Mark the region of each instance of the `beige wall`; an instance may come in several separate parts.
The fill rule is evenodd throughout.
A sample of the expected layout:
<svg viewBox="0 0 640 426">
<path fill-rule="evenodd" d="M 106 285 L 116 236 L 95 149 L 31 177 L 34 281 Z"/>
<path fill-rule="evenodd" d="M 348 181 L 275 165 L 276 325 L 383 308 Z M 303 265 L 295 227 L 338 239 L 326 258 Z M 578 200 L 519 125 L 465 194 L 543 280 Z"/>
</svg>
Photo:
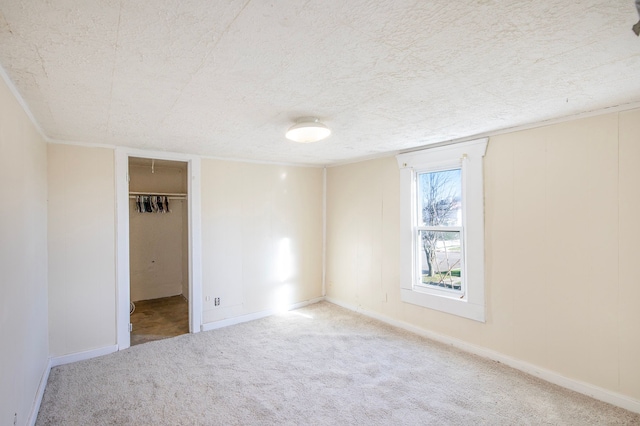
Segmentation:
<svg viewBox="0 0 640 426">
<path fill-rule="evenodd" d="M 328 169 L 327 234 L 327 289 L 328 297 L 479 346 L 636 399 L 640 399 L 640 311 L 640 288 L 632 266 L 638 257 L 640 205 L 640 109 L 629 112 L 600 116 L 491 138 L 485 160 L 485 231 L 487 320 L 485 324 L 400 302 L 398 281 L 399 173 L 395 159 L 391 157 Z"/>
<path fill-rule="evenodd" d="M 115 212 L 114 151 L 110 149 L 50 144 L 48 150 L 49 218 L 48 222 L 49 272 L 49 332 L 51 356 L 59 356 L 108 346 L 116 344 L 115 301 L 116 290 L 115 279 Z"/>
<path fill-rule="evenodd" d="M 203 322 L 210 322 L 300 302 L 321 296 L 322 256 L 322 168 L 290 167 L 210 160 L 202 160 L 202 199 Z M 90 350 L 115 344 L 115 273 L 114 150 L 54 144 L 49 146 L 49 318 L 51 356 L 57 356 Z M 214 307 L 214 297 L 221 297 L 221 306 Z"/>
<path fill-rule="evenodd" d="M 613 297 L 609 296 L 602 310 L 607 320 L 606 325 L 611 324 L 615 332 L 611 344 L 617 344 L 619 389 L 623 393 L 640 400 L 640 326 L 640 310 L 638 304 L 640 300 L 640 286 L 635 262 L 639 259 L 640 223 L 640 109 L 619 114 L 618 191 L 619 195 L 618 204 L 619 235 L 618 244 L 618 267 L 617 275 L 613 274 L 613 284 L 606 288 L 617 294 Z M 610 333 L 596 322 L 600 319 L 594 317 L 590 325 L 597 327 L 598 336 Z M 593 287 L 591 295 L 591 304 L 600 305 L 599 291 Z"/>
<path fill-rule="evenodd" d="M 202 181 L 202 246 L 204 323 L 210 322 L 296 303 L 321 296 L 322 244 L 322 170 L 318 168 L 291 167 L 210 160 L 203 160 L 201 165 Z M 221 306 L 214 306 L 215 297 L 220 297 Z"/>
<path fill-rule="evenodd" d="M 362 306 L 394 316 L 400 302 L 399 269 L 399 222 L 400 218 L 399 199 L 399 171 L 395 158 L 389 157 L 371 161 L 361 162 L 346 166 L 329 168 L 327 172 L 327 248 L 326 285 L 327 295 L 347 302 L 354 305 Z"/>
<path fill-rule="evenodd" d="M 188 261 L 187 248 L 184 243 L 188 232 L 187 200 L 170 199 L 170 213 L 140 213 L 136 211 L 135 200 L 130 199 L 130 297 L 132 301 L 146 300 L 183 294 L 183 290 L 188 291 Z M 183 167 L 166 167 L 156 165 L 152 174 L 150 167 L 133 165 L 129 167 L 130 191 L 150 193 L 187 193 L 186 162 Z"/>
<path fill-rule="evenodd" d="M 0 354 L 0 424 L 13 424 L 16 412 L 18 424 L 26 424 L 40 381 L 48 362 L 47 295 L 47 218 L 46 145 L 2 79 L 0 79 L 0 206 L 0 335 L 3 339 Z"/>
</svg>

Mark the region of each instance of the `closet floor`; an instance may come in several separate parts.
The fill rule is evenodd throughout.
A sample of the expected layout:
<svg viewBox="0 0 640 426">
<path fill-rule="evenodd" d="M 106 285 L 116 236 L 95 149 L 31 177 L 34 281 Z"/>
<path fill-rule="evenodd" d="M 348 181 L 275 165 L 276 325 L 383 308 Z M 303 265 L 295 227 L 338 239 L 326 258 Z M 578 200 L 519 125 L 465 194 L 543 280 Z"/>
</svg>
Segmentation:
<svg viewBox="0 0 640 426">
<path fill-rule="evenodd" d="M 131 335 L 131 346 L 152 341 L 159 340 L 189 333 L 188 302 L 183 296 L 179 295 L 170 297 L 148 300 L 139 301 L 135 302 L 135 310 L 130 318 L 133 328 Z"/>
</svg>

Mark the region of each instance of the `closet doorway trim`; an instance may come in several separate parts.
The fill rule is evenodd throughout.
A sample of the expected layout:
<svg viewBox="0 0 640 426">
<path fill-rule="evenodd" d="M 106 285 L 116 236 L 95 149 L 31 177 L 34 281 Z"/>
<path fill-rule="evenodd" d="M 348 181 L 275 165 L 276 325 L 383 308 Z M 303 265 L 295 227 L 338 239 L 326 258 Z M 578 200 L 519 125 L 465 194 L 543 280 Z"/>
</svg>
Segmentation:
<svg viewBox="0 0 640 426">
<path fill-rule="evenodd" d="M 129 196 L 128 173 L 129 157 L 139 157 L 144 158 L 186 162 L 188 171 L 188 227 L 189 261 L 189 325 L 190 333 L 195 333 L 201 331 L 202 323 L 202 267 L 201 236 L 201 186 L 200 157 L 184 154 L 139 150 L 124 148 L 116 148 L 115 154 L 116 216 L 116 335 L 118 351 L 130 347 L 129 316 L 130 287 L 129 218 Z"/>
</svg>

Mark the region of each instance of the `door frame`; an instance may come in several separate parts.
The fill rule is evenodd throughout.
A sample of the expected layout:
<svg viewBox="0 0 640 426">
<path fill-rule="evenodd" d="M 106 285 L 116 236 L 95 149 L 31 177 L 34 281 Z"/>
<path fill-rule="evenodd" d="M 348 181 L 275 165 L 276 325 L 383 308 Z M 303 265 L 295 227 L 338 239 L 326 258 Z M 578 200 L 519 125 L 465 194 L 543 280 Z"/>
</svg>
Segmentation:
<svg viewBox="0 0 640 426">
<path fill-rule="evenodd" d="M 118 147 L 115 151 L 116 218 L 116 341 L 119 351 L 130 347 L 130 334 L 129 330 L 130 316 L 130 257 L 129 234 L 129 194 L 128 175 L 129 157 L 133 157 L 186 162 L 188 171 L 188 223 L 189 269 L 189 327 L 190 333 L 196 333 L 202 330 L 202 274 L 201 231 L 201 187 L 200 158 L 196 156 L 185 154 L 155 151 L 149 151 Z"/>
</svg>

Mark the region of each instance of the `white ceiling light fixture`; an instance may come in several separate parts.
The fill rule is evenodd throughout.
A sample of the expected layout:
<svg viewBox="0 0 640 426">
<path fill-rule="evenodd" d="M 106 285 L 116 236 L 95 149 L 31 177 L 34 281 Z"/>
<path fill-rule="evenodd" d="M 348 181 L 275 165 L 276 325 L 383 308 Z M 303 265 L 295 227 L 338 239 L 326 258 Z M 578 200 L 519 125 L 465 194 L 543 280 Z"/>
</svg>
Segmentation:
<svg viewBox="0 0 640 426">
<path fill-rule="evenodd" d="M 293 141 L 301 143 L 307 143 L 316 142 L 326 138 L 331 134 L 331 130 L 324 124 L 320 122 L 317 118 L 311 117 L 305 117 L 297 120 L 296 124 L 289 128 L 286 134 L 286 138 Z"/>
</svg>

